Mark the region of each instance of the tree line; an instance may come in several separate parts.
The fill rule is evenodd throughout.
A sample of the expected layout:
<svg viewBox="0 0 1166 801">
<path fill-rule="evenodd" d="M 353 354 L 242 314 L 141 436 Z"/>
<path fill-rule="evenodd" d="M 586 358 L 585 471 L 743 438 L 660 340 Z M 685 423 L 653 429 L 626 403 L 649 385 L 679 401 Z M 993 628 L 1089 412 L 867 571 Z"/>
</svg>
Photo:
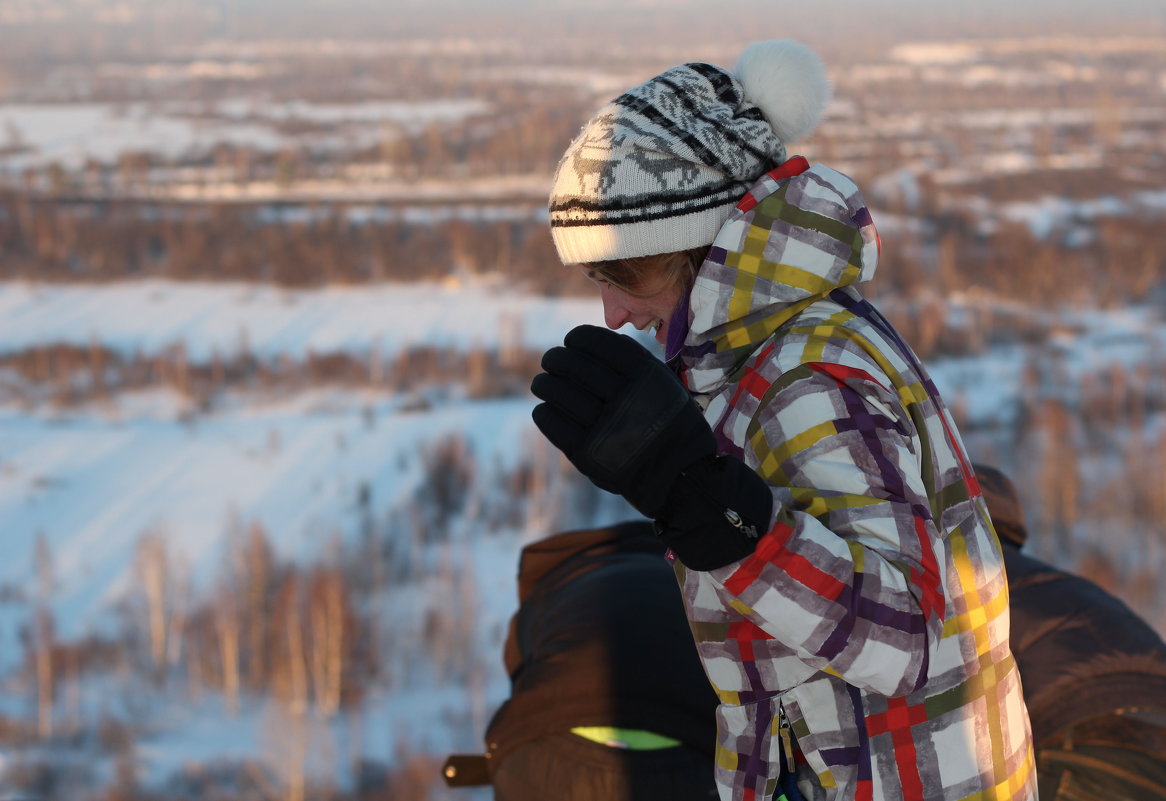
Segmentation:
<svg viewBox="0 0 1166 801">
<path fill-rule="evenodd" d="M 11 371 L 2 391 L 5 398 L 29 409 L 49 407 L 62 410 L 111 401 L 120 393 L 154 389 L 171 389 L 185 402 L 188 416 L 212 410 L 227 393 L 244 393 L 259 397 L 277 397 L 303 390 L 327 386 L 369 390 L 421 399 L 428 388 L 452 388 L 471 399 L 512 397 L 525 393 L 531 376 L 538 372 L 541 352 L 506 340 L 499 346 L 473 346 L 463 349 L 419 345 L 388 354 L 375 344 L 365 352 L 309 352 L 303 357 L 261 358 L 249 350 L 245 338 L 233 353 L 213 352 L 207 360 L 191 359 L 184 344 L 175 344 L 153 353 L 122 354 L 95 341 L 83 346 L 64 343 L 52 343 L 0 354 L 0 368 Z"/>
<path fill-rule="evenodd" d="M 569 283 L 554 252 L 545 223 L 531 220 L 479 221 L 439 218 L 449 210 L 437 208 L 438 221 L 428 225 L 396 220 L 366 221 L 342 203 L 304 208 L 305 214 L 280 214 L 279 208 L 227 204 L 150 206 L 115 201 L 70 203 L 0 192 L 0 279 L 40 281 L 103 281 L 138 278 L 210 281 L 249 281 L 296 287 L 439 279 L 454 273 L 497 273 L 514 283 L 556 292 Z"/>
<path fill-rule="evenodd" d="M 130 278 L 213 281 L 249 281 L 296 287 L 440 279 L 453 274 L 495 274 L 513 286 L 550 296 L 588 291 L 572 272 L 561 268 L 544 220 L 532 210 L 530 219 L 462 220 L 438 206 L 434 222 L 421 224 L 400 219 L 370 219 L 347 204 L 318 204 L 294 208 L 226 204 L 174 204 L 156 208 L 131 202 L 107 201 L 68 202 L 0 192 L 0 278 L 39 281 L 106 281 Z M 1166 243 L 1160 235 L 1161 220 L 1149 211 L 1098 217 L 1038 238 L 1026 224 L 1004 222 L 986 231 L 972 212 L 937 208 L 918 211 L 918 226 L 886 235 L 876 288 L 908 297 L 933 290 L 944 296 L 976 291 L 1045 308 L 1065 304 L 1113 306 L 1148 301 L 1166 287 Z"/>
</svg>

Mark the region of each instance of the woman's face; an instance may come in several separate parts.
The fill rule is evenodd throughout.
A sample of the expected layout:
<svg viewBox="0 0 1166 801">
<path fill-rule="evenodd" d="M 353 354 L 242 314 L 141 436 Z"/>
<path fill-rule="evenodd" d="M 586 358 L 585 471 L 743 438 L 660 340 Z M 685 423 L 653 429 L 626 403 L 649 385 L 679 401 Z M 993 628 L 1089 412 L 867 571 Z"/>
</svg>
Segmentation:
<svg viewBox="0 0 1166 801">
<path fill-rule="evenodd" d="M 668 283 L 646 295 L 631 295 L 609 283 L 599 272 L 589 265 L 582 263 L 579 267 L 587 278 L 598 285 L 604 309 L 605 324 L 614 331 L 629 323 L 638 330 L 654 329 L 654 337 L 660 344 L 666 344 L 669 322 L 682 296 L 683 288 L 676 284 Z"/>
</svg>

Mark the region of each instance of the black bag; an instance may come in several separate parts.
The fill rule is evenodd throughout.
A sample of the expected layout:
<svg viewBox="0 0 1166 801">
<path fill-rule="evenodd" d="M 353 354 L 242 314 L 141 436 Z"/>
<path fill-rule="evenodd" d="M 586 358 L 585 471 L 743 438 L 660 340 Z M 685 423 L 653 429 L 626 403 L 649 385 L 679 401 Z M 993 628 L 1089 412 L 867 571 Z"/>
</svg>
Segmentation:
<svg viewBox="0 0 1166 801">
<path fill-rule="evenodd" d="M 677 740 L 712 761 L 716 738 L 715 713 L 717 701 L 696 653 L 673 568 L 665 558 L 665 548 L 647 519 L 595 529 L 559 533 L 523 548 L 518 573 L 519 608 L 511 620 L 503 655 L 512 690 L 487 727 L 485 753 L 476 755 L 452 755 L 443 766 L 443 776 L 450 786 L 485 785 L 509 752 L 533 740 L 587 725 L 647 730 Z"/>
</svg>

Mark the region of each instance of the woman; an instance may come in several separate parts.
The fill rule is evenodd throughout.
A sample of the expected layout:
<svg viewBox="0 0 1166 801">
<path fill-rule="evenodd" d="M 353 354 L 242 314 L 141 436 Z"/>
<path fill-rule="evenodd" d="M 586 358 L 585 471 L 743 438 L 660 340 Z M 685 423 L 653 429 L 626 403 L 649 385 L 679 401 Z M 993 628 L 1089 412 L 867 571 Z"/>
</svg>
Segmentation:
<svg viewBox="0 0 1166 801">
<path fill-rule="evenodd" d="M 858 189 L 844 174 L 787 154 L 785 145 L 813 130 L 830 94 L 821 65 L 811 52 L 793 42 L 764 42 L 747 47 L 733 73 L 699 62 L 674 68 L 616 98 L 590 121 L 567 150 L 557 170 L 550 205 L 551 229 L 560 257 L 599 283 L 608 326 L 654 327 L 669 366 L 626 336 L 582 325 L 546 354 L 531 389 L 543 402 L 533 411 L 536 424 L 594 484 L 624 496 L 652 520 L 671 551 L 697 648 L 718 698 L 717 780 L 722 799 L 768 799 L 779 789 L 811 799 L 1034 799 L 1036 790 L 1028 720 L 1008 639 L 1007 589 L 1000 550 L 966 453 L 935 387 L 909 348 L 855 287 L 873 276 L 879 253 L 878 237 Z"/>
</svg>

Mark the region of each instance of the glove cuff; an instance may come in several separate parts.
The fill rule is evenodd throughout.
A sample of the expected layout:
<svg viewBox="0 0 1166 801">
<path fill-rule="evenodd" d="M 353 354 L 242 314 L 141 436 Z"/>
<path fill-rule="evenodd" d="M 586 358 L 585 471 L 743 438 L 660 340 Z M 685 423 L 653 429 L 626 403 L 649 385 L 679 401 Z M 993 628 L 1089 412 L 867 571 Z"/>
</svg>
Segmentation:
<svg viewBox="0 0 1166 801">
<path fill-rule="evenodd" d="M 769 487 L 752 469 L 735 457 L 721 456 L 702 459 L 682 471 L 672 488 L 665 507 L 657 517 L 657 531 L 685 566 L 698 571 L 712 570 L 740 560 L 753 552 L 760 537 L 768 530 L 773 501 Z"/>
</svg>

